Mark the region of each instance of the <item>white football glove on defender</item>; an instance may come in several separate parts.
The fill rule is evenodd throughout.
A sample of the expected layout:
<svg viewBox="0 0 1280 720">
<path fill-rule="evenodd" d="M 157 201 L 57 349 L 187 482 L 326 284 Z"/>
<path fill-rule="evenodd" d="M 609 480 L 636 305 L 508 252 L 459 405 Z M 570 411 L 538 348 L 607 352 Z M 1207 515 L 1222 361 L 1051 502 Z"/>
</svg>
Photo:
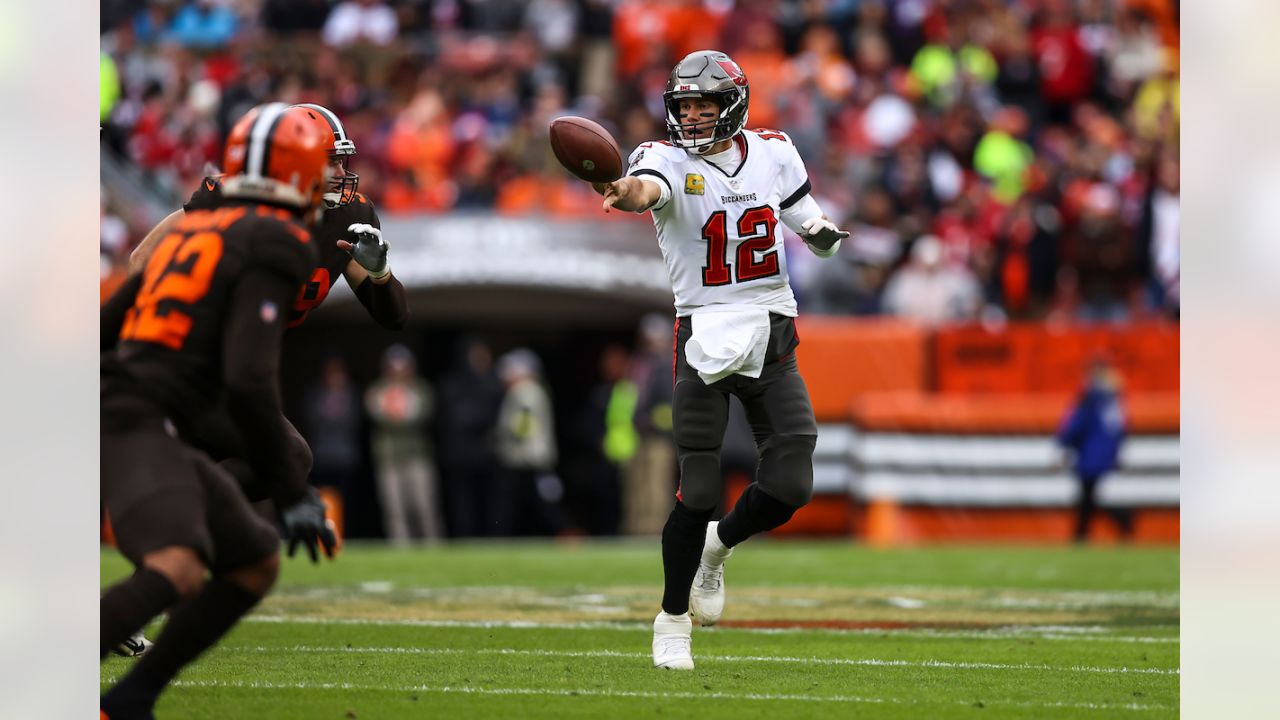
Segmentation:
<svg viewBox="0 0 1280 720">
<path fill-rule="evenodd" d="M 383 238 L 380 229 L 365 223 L 353 223 L 346 229 L 355 236 L 355 243 L 342 240 L 336 241 L 339 247 L 351 253 L 353 259 L 369 273 L 370 277 L 377 279 L 384 277 L 390 272 L 388 265 L 387 257 L 389 246 Z"/>
<path fill-rule="evenodd" d="M 820 216 L 809 219 L 802 223 L 801 227 L 803 231 L 800 236 L 815 254 L 824 258 L 832 256 L 838 250 L 840 240 L 849 237 L 850 233 L 846 231 L 841 231 L 832 221 Z"/>
</svg>

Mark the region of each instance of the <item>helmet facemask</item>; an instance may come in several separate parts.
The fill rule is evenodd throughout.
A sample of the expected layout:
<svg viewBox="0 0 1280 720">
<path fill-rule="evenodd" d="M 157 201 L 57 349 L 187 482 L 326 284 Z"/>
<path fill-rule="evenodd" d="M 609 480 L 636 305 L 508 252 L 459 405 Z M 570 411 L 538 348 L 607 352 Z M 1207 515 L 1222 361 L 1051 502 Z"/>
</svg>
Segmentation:
<svg viewBox="0 0 1280 720">
<path fill-rule="evenodd" d="M 745 109 L 737 106 L 746 101 L 742 94 L 734 91 L 712 93 L 678 92 L 663 93 L 667 112 L 666 123 L 669 138 L 673 145 L 697 154 L 705 154 L 717 143 L 731 138 L 743 128 L 746 116 Z M 703 113 L 696 123 L 690 124 L 684 122 L 686 116 L 680 112 L 680 101 L 685 99 L 707 99 L 716 103 L 718 110 L 715 114 Z"/>
<path fill-rule="evenodd" d="M 323 199 L 326 206 L 332 208 L 346 205 L 355 200 L 359 182 L 359 176 L 348 169 L 349 160 L 355 153 L 354 142 L 347 140 L 338 140 L 330 154 L 331 160 L 338 159 L 338 165 L 342 170 L 342 174 L 332 173 L 329 185 L 329 191 L 324 194 Z"/>
</svg>

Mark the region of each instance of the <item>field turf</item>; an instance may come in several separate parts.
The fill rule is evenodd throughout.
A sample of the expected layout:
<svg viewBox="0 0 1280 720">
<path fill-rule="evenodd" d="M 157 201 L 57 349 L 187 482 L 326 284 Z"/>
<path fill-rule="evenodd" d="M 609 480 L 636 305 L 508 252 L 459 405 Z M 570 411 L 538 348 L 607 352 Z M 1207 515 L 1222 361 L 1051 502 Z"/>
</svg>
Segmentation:
<svg viewBox="0 0 1280 720">
<path fill-rule="evenodd" d="M 694 630 L 695 672 L 655 671 L 650 659 L 651 622 L 660 596 L 661 570 L 657 539 L 645 542 L 469 544 L 400 549 L 350 544 L 335 562 L 313 567 L 301 559 L 288 560 L 276 593 L 217 647 L 184 671 L 156 708 L 158 718 L 258 718 L 314 720 L 357 718 L 729 718 L 1166 718 L 1178 715 L 1179 671 L 1178 553 L 1176 548 L 960 547 L 874 550 L 842 542 L 751 541 L 736 552 L 726 568 L 728 601 L 721 627 Z M 128 573 L 128 565 L 112 550 L 103 550 L 103 585 Z M 104 689 L 134 661 L 111 657 L 100 668 Z"/>
</svg>

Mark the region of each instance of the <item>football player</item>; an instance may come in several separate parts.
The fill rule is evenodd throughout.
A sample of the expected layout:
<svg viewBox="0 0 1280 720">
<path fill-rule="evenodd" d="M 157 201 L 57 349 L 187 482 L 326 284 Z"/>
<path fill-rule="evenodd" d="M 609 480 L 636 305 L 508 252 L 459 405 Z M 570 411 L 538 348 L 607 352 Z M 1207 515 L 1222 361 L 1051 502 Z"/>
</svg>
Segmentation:
<svg viewBox="0 0 1280 720">
<path fill-rule="evenodd" d="M 301 325 L 311 310 L 323 303 L 339 276 L 344 277 L 372 318 L 385 328 L 400 331 L 409 319 L 405 290 L 388 265 L 388 245 L 381 235 L 380 222 L 372 202 L 358 191 L 359 176 L 348 168 L 350 159 L 357 151 L 340 119 L 331 110 L 316 104 L 301 104 L 306 119 L 329 137 L 329 165 L 331 181 L 323 198 L 323 212 L 317 227 L 313 228 L 319 259 L 287 309 L 289 329 Z M 129 276 L 139 275 L 158 244 L 188 212 L 217 207 L 221 201 L 222 179 L 219 175 L 206 177 L 182 208 L 170 214 L 148 233 L 129 258 Z M 193 438 L 235 475 L 254 500 L 266 499 L 271 480 L 253 477 L 247 464 L 238 458 L 244 453 L 234 438 L 228 438 L 224 428 L 203 427 Z M 291 438 L 292 473 L 307 478 L 312 466 L 312 452 L 302 435 L 286 419 L 286 426 Z M 114 649 L 117 655 L 138 657 L 150 650 L 148 640 L 139 632 Z"/>
<path fill-rule="evenodd" d="M 331 184 L 324 196 L 324 212 L 315 231 L 319 261 L 289 308 L 288 327 L 301 325 L 309 312 L 323 302 L 339 276 L 343 277 L 374 320 L 388 329 L 400 330 L 407 322 L 408 312 L 403 286 L 391 272 L 387 261 L 388 245 L 382 237 L 379 219 L 370 200 L 358 191 L 359 176 L 347 166 L 356 149 L 339 118 L 329 109 L 313 104 L 295 105 L 305 111 L 307 119 L 331 137 L 330 158 Z M 217 205 L 222 190 L 219 175 L 205 178 L 184 206 L 161 221 L 131 254 L 128 267 L 130 275 L 141 272 L 159 239 L 188 212 Z"/>
<path fill-rule="evenodd" d="M 718 622 L 724 606 L 723 567 L 733 548 L 755 534 L 781 526 L 811 498 L 816 425 L 810 399 L 795 362 L 797 306 L 788 279 L 781 224 L 793 229 L 820 257 L 830 257 L 847 234 L 826 218 L 810 193 L 811 185 L 798 151 L 785 132 L 746 129 L 750 86 L 741 68 L 724 53 L 706 50 L 686 55 L 671 72 L 664 95 L 668 140 L 641 144 L 631 155 L 626 177 L 594 187 L 604 195 L 603 208 L 651 213 L 674 290 L 676 311 L 673 414 L 680 478 L 677 500 L 661 534 L 665 582 L 661 610 L 655 619 L 652 649 L 655 668 L 692 670 L 690 610 L 703 626 Z M 723 492 L 719 456 L 726 426 L 729 394 L 737 395 L 747 412 L 760 456 L 756 479 L 719 523 L 709 522 Z"/>
<path fill-rule="evenodd" d="M 304 222 L 328 187 L 330 138 L 310 121 L 304 109 L 277 103 L 255 108 L 235 125 L 227 143 L 219 201 L 213 206 L 185 214 L 156 245 L 142 273 L 132 276 L 102 307 L 101 492 L 121 552 L 136 568 L 135 574 L 107 589 L 100 601 L 101 657 L 163 610 L 169 609 L 169 619 L 153 646 L 125 676 L 101 697 L 102 716 L 115 720 L 151 717 L 155 700 L 180 669 L 213 644 L 270 591 L 279 570 L 279 540 L 275 528 L 255 513 L 234 479 L 207 456 L 179 438 L 176 429 L 220 404 L 246 440 L 246 459 L 258 476 L 276 481 L 271 489 L 293 552 L 301 544 L 316 561 L 318 545 L 330 556 L 335 539 L 317 494 L 289 470 L 290 439 L 279 408 L 278 361 L 289 308 L 317 261 L 315 243 Z"/>
</svg>

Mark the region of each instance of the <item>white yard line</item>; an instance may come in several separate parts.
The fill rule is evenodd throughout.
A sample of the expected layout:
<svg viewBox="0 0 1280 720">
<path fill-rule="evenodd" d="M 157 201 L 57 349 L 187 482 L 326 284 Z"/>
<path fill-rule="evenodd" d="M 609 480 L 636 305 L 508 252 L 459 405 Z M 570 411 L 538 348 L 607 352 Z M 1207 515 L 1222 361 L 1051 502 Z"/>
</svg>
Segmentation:
<svg viewBox="0 0 1280 720">
<path fill-rule="evenodd" d="M 1149 637 L 1109 634 L 1101 628 L 1088 632 L 1066 632 L 1062 626 L 1041 627 L 1035 626 L 997 627 L 988 630 L 949 630 L 933 628 L 902 629 L 892 628 L 763 627 L 721 627 L 710 630 L 717 633 L 734 632 L 768 634 L 813 633 L 861 634 L 970 639 L 1007 639 L 1014 638 L 1131 643 L 1179 644 L 1179 637 Z M 650 623 L 589 621 L 585 622 L 568 622 L 463 620 L 330 618 L 313 616 L 258 615 L 251 615 L 243 621 L 273 624 L 302 624 L 407 627 L 535 629 L 602 630 L 634 631 L 651 629 Z"/>
<path fill-rule="evenodd" d="M 179 680 L 171 684 L 178 687 L 232 688 L 282 690 L 350 690 L 506 696 L 538 696 L 571 697 L 585 696 L 613 698 L 746 700 L 753 701 L 792 701 L 830 703 L 915 705 L 935 704 L 912 699 L 839 695 L 773 694 L 767 693 L 737 693 L 716 691 L 696 692 L 669 692 L 617 690 L 415 685 L 401 686 L 367 685 L 345 683 Z M 1119 704 L 1054 702 L 1046 703 L 1015 701 L 982 700 L 985 707 L 1061 708 L 1106 711 L 1124 710 L 1137 711 L 1167 711 L 1173 709 L 1166 705 L 1130 703 Z M 973 700 L 958 700 L 951 703 L 963 706 L 973 706 Z"/>
<path fill-rule="evenodd" d="M 893 659 L 726 655 L 699 655 L 697 660 L 730 662 L 803 664 L 956 669 L 1067 672 L 1117 674 L 1180 675 L 1180 669 L 1094 666 L 1075 665 L 1063 666 L 1023 663 L 998 663 L 932 660 L 914 661 Z M 227 648 L 228 651 L 251 650 L 255 652 L 278 652 L 436 655 L 492 655 L 587 658 L 649 658 L 649 653 L 602 650 L 585 651 L 527 650 L 507 648 L 464 648 L 308 646 L 257 647 Z"/>
</svg>

